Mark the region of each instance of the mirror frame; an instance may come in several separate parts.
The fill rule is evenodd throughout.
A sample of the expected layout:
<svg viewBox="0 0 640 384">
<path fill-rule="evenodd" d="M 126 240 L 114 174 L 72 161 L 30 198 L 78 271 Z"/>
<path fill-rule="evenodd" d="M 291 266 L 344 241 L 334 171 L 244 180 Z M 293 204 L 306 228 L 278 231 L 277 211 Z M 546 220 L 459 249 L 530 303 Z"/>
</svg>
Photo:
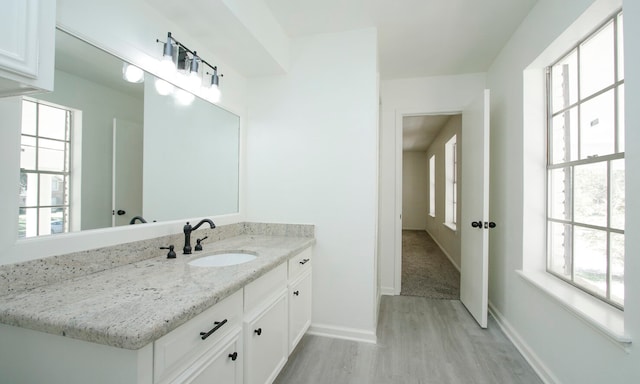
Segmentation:
<svg viewBox="0 0 640 384">
<path fill-rule="evenodd" d="M 4 250 L 4 254 L 0 256 L 0 265 L 16 263 L 69 253 L 78 252 L 130 242 L 177 234 L 182 232 L 182 227 L 186 221 L 196 222 L 205 217 L 212 219 L 217 225 L 225 225 L 245 221 L 245 179 L 246 121 L 244 114 L 221 103 L 215 105 L 239 117 L 239 161 L 238 212 L 224 215 L 210 215 L 205 212 L 200 216 L 139 225 L 103 228 L 21 239 L 17 238 L 18 214 L 16 199 L 7 199 L 0 203 L 0 222 L 4 219 L 3 226 L 7 230 L 0 232 L 0 248 Z M 130 54 L 109 48 L 109 41 L 99 42 L 88 36 L 58 22 L 56 28 L 92 46 L 140 68 L 156 77 L 162 78 L 156 69 L 162 51 L 158 50 L 157 57 L 152 57 L 144 51 L 129 44 L 124 44 Z M 4 187 L 0 187 L 0 192 L 11 194 L 19 182 L 20 144 L 20 131 L 0 128 L 0 138 L 5 147 L 3 151 L 9 159 L 0 169 L 0 177 L 7 181 Z M 23 96 L 0 98 L 0 114 L 20 104 Z M 207 102 L 211 103 L 202 93 L 190 91 L 188 86 L 177 81 L 170 81 L 163 78 L 175 86 L 186 90 Z"/>
</svg>

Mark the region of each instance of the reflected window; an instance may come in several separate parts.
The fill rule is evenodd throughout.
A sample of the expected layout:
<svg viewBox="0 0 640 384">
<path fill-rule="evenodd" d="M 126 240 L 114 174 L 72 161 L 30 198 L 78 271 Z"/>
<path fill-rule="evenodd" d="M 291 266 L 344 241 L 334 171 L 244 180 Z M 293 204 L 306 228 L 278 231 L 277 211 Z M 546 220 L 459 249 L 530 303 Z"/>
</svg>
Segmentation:
<svg viewBox="0 0 640 384">
<path fill-rule="evenodd" d="M 445 191 L 446 195 L 445 202 L 445 224 L 454 229 L 456 228 L 457 210 L 457 186 L 458 182 L 457 167 L 457 136 L 455 135 L 445 143 L 445 158 L 446 162 L 445 167 L 445 176 L 446 180 Z"/>
<path fill-rule="evenodd" d="M 547 101 L 548 106 L 547 217 L 547 271 L 618 308 L 624 308 L 624 228 L 625 206 L 624 115 L 624 73 L 622 47 L 622 13 L 619 13 L 578 44 L 567 54 L 547 69 L 548 78 Z"/>
<path fill-rule="evenodd" d="M 18 234 L 19 238 L 68 232 L 70 212 L 69 188 L 72 175 L 70 171 L 71 133 L 73 112 L 68 108 L 46 104 L 30 99 L 24 99 L 22 103 L 22 123 L 21 138 Z"/>
</svg>

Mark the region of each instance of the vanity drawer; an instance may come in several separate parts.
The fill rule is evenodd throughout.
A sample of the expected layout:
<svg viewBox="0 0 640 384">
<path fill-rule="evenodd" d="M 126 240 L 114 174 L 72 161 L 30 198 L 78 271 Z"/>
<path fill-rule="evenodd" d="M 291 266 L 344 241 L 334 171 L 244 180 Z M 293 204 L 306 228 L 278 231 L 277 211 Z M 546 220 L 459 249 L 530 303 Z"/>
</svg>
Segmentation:
<svg viewBox="0 0 640 384">
<path fill-rule="evenodd" d="M 287 266 L 284 262 L 272 270 L 266 273 L 257 279 L 245 286 L 244 291 L 244 311 L 246 315 L 260 306 L 267 299 L 283 289 L 287 287 Z"/>
<path fill-rule="evenodd" d="M 235 293 L 154 342 L 154 383 L 167 383 L 177 374 L 193 363 L 193 361 L 213 347 L 226 335 L 242 326 L 243 302 L 242 289 Z M 208 333 L 207 337 L 203 338 Z"/>
<path fill-rule="evenodd" d="M 288 277 L 290 281 L 296 278 L 306 271 L 311 268 L 312 254 L 312 249 L 313 248 L 309 247 L 295 256 L 289 260 L 288 265 Z"/>
</svg>

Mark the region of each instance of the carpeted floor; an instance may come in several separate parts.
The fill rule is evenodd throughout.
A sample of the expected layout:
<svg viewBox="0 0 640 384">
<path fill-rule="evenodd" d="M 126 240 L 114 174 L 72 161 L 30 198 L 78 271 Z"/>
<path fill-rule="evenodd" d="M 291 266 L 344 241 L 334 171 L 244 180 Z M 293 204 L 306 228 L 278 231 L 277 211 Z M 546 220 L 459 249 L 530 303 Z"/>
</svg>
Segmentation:
<svg viewBox="0 0 640 384">
<path fill-rule="evenodd" d="M 448 299 L 457 300 L 460 296 L 460 275 L 458 271 L 433 240 L 426 231 L 402 230 L 402 278 L 401 295 L 410 296 L 418 296 L 436 299 Z"/>
</svg>

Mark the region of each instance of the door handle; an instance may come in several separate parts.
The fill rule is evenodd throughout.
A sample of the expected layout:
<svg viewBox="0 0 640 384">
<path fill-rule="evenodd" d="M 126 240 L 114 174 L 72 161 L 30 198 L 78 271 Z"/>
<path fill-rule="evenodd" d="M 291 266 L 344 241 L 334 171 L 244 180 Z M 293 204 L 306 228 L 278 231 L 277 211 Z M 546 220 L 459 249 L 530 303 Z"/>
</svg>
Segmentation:
<svg viewBox="0 0 640 384">
<path fill-rule="evenodd" d="M 492 229 L 496 227 L 496 223 L 494 222 L 485 222 L 484 224 L 484 228 L 487 229 Z"/>
<path fill-rule="evenodd" d="M 473 228 L 478 228 L 482 229 L 482 221 L 473 221 L 472 220 L 471 225 Z"/>
<path fill-rule="evenodd" d="M 127 212 L 121 209 L 117 211 L 117 214 L 120 215 L 125 215 L 126 213 Z"/>
</svg>

